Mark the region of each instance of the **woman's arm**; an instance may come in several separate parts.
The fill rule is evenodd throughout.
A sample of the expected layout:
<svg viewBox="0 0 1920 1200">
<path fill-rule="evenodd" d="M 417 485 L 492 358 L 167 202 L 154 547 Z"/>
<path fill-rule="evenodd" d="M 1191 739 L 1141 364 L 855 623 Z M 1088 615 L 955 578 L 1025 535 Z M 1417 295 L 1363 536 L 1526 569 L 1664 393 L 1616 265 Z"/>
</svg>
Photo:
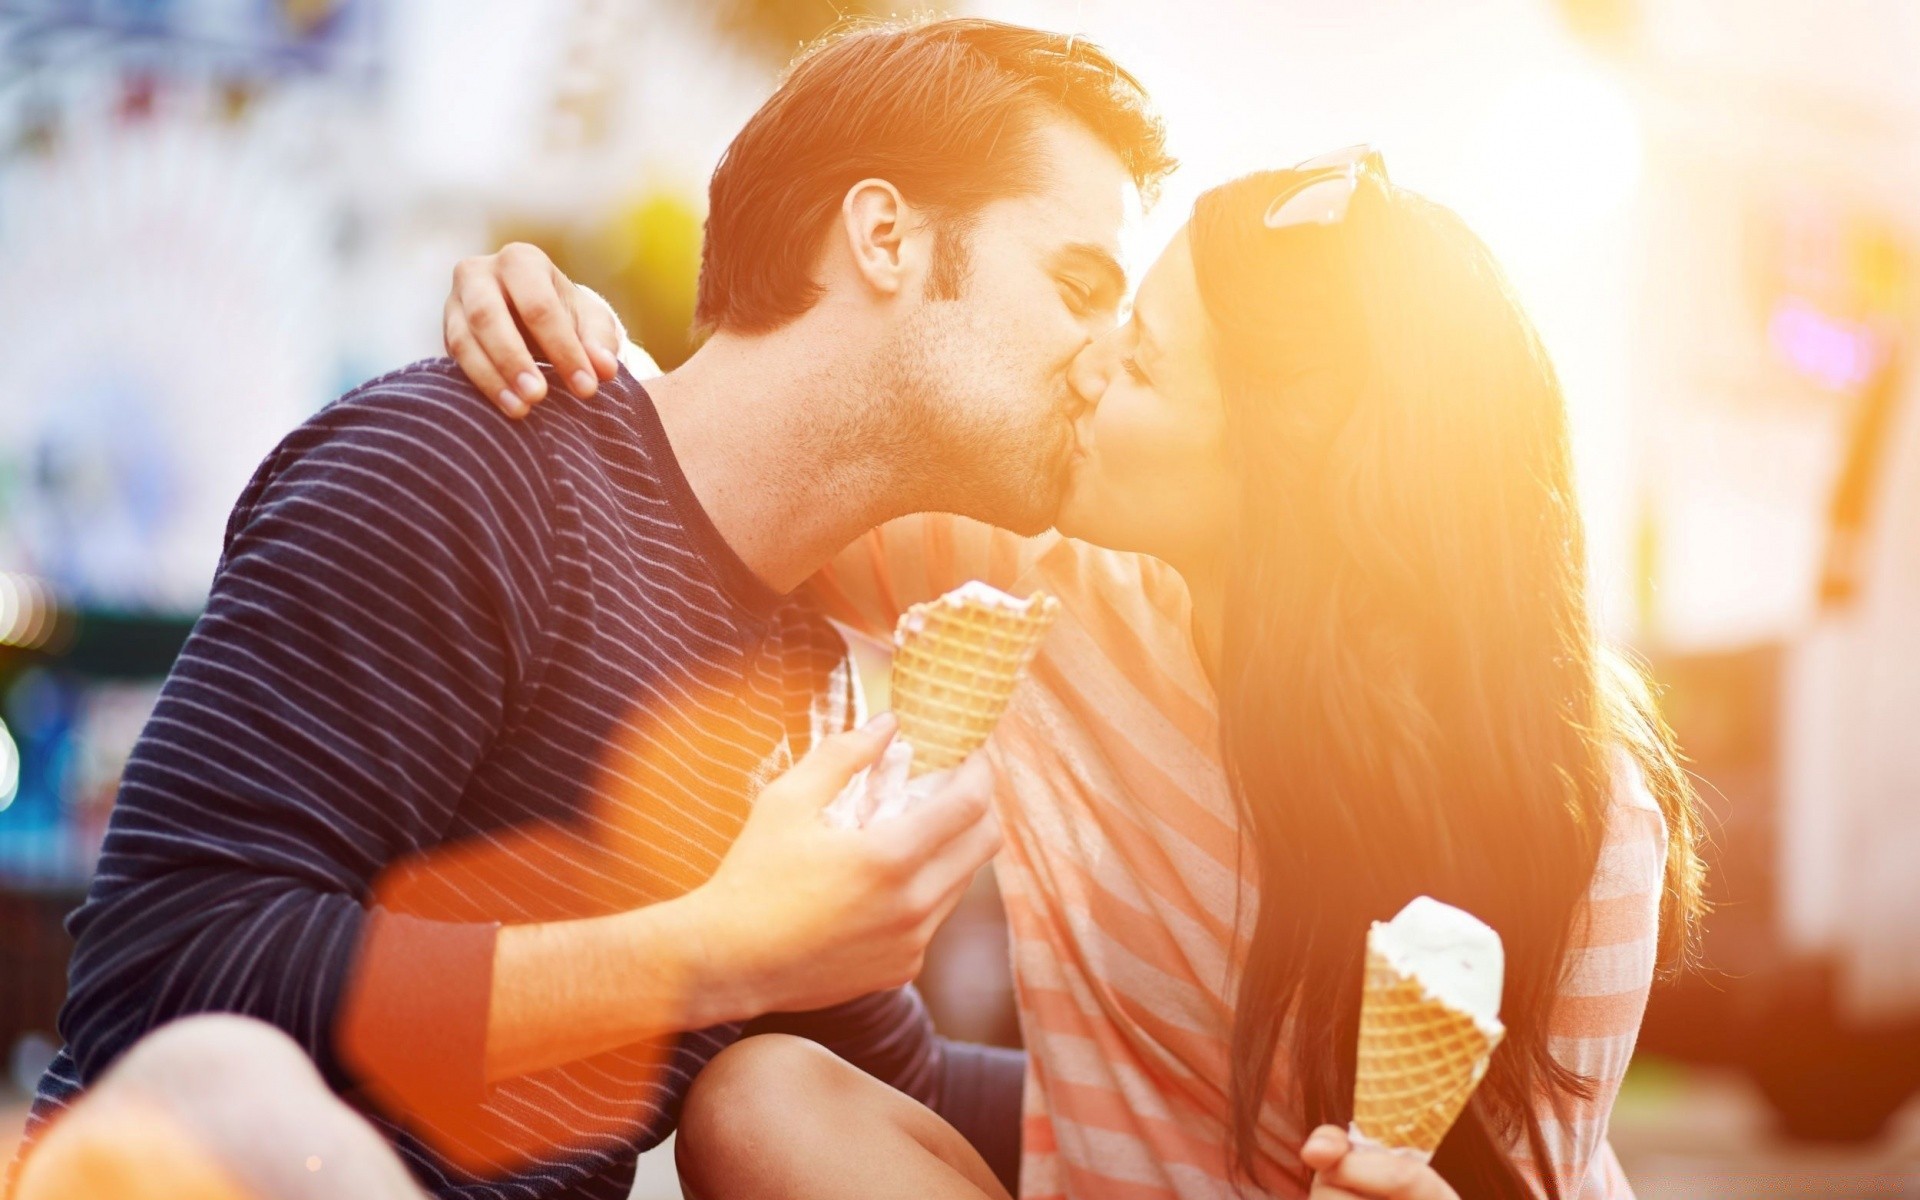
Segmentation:
<svg viewBox="0 0 1920 1200">
<path fill-rule="evenodd" d="M 1595 875 L 1574 929 L 1567 971 L 1549 1022 L 1550 1046 L 1557 1061 L 1593 1084 L 1590 1097 L 1561 1098 L 1559 1105 L 1542 1096 L 1536 1106 L 1551 1170 L 1561 1197 L 1580 1197 L 1605 1147 L 1610 1114 L 1632 1055 L 1654 975 L 1667 833 L 1665 823 L 1636 766 L 1621 753 L 1614 802 Z M 1545 1197 L 1541 1168 L 1524 1144 L 1513 1151 L 1540 1195 Z"/>
<path fill-rule="evenodd" d="M 444 315 L 445 347 L 471 381 L 511 417 L 523 416 L 547 394 L 544 379 L 534 364 L 536 352 L 554 364 L 582 398 L 595 390 L 588 366 L 602 378 L 612 378 L 616 357 L 638 376 L 659 373 L 645 352 L 627 338 L 620 320 L 603 298 L 568 279 L 537 246 L 513 242 L 492 255 L 470 257 L 457 264 Z M 916 514 L 887 523 L 852 543 L 808 584 L 828 615 L 862 634 L 884 639 L 904 609 L 975 578 L 1008 589 L 1032 559 L 1039 542 L 951 514 Z"/>
</svg>

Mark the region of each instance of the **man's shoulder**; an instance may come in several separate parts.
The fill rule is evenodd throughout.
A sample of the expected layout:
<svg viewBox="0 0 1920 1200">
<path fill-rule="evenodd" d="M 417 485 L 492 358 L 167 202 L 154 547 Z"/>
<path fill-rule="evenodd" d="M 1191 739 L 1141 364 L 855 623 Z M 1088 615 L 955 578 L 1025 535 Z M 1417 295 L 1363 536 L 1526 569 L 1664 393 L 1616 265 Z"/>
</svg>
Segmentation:
<svg viewBox="0 0 1920 1200">
<path fill-rule="evenodd" d="M 428 359 L 394 370 L 353 388 L 291 431 L 262 463 L 237 503 L 229 525 L 230 538 L 266 505 L 323 495 L 330 506 L 351 502 L 369 510 L 396 512 L 426 507 L 446 514 L 459 510 L 490 513 L 495 519 L 516 511 L 545 523 L 563 486 L 557 481 L 563 465 L 578 457 L 576 440 L 556 435 L 553 419 L 511 421 L 471 386 L 450 359 Z"/>
<path fill-rule="evenodd" d="M 292 430 L 260 464 L 228 516 L 220 570 L 223 577 L 241 561 L 301 562 L 303 572 L 328 571 L 358 580 L 382 569 L 471 584 L 479 578 L 515 603 L 534 603 L 561 565 L 576 562 L 583 520 L 565 442 L 495 410 L 447 360 L 425 360 L 393 371 L 357 386 Z"/>
<path fill-rule="evenodd" d="M 478 493 L 534 495 L 549 501 L 559 477 L 591 469 L 595 454 L 582 403 L 558 396 L 522 419 L 509 418 L 470 384 L 453 360 L 437 358 L 418 361 L 362 383 L 319 411 L 281 444 L 282 466 L 295 461 L 352 459 L 375 466 L 389 464 L 397 471 L 394 482 L 423 475 Z"/>
<path fill-rule="evenodd" d="M 534 454 L 539 439 L 531 435 L 532 425 L 507 418 L 473 387 L 450 358 L 433 358 L 412 363 L 358 385 L 321 410 L 305 426 L 316 434 L 332 435 L 361 429 L 385 431 L 398 436 L 417 438 L 425 448 L 462 444 L 493 454 Z"/>
</svg>

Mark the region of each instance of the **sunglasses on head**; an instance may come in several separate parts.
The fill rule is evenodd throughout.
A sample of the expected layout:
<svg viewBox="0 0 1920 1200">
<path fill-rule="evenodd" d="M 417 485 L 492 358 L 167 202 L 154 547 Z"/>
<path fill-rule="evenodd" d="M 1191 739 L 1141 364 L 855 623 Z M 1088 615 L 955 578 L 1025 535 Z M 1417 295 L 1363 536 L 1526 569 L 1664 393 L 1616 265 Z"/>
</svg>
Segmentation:
<svg viewBox="0 0 1920 1200">
<path fill-rule="evenodd" d="M 1289 169 L 1297 177 L 1270 203 L 1262 220 L 1269 229 L 1282 229 L 1306 225 L 1334 226 L 1344 219 L 1361 179 L 1369 175 L 1384 183 L 1388 178 L 1383 156 L 1370 145 L 1356 145 L 1309 159 Z"/>
</svg>

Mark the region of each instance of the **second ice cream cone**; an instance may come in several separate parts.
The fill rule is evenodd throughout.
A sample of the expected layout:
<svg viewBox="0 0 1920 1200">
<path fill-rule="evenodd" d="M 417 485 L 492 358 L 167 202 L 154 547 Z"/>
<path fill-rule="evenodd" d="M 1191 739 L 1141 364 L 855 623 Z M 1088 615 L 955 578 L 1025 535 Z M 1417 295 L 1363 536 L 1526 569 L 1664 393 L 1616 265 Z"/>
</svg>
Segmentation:
<svg viewBox="0 0 1920 1200">
<path fill-rule="evenodd" d="M 1503 1031 L 1496 1027 L 1490 1034 L 1471 1015 L 1432 996 L 1415 976 L 1398 970 L 1386 956 L 1369 946 L 1361 1011 L 1353 1122 L 1354 1131 L 1380 1145 L 1431 1157 L 1482 1078 Z"/>
</svg>

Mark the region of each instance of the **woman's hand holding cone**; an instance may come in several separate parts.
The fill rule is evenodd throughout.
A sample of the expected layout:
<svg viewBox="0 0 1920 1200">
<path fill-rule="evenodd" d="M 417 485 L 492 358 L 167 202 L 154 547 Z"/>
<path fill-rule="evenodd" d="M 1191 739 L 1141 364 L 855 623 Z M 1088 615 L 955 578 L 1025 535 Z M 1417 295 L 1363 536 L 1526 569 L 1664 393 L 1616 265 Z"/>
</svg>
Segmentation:
<svg viewBox="0 0 1920 1200">
<path fill-rule="evenodd" d="M 1353 1146 L 1346 1131 L 1330 1124 L 1315 1129 L 1302 1149 L 1302 1161 L 1316 1173 L 1308 1200 L 1460 1200 L 1458 1194 L 1431 1166 L 1411 1156 L 1385 1149 Z"/>
</svg>

